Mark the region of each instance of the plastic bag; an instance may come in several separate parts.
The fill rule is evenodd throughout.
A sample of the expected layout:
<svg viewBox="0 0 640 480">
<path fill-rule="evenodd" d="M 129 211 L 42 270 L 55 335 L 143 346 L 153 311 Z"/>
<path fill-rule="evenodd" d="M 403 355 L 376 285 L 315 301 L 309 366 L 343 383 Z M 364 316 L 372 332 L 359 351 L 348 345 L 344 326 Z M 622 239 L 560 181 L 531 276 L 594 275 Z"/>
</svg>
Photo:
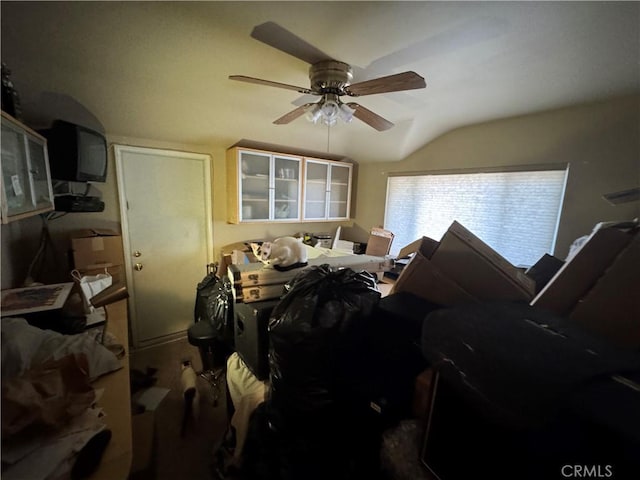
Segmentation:
<svg viewBox="0 0 640 480">
<path fill-rule="evenodd" d="M 88 359 L 84 353 L 67 355 L 57 360 L 50 360 L 40 364 L 20 375 L 2 381 L 2 433 L 3 441 L 31 426 L 60 428 L 69 423 L 70 419 L 84 412 L 95 400 L 95 392 L 90 384 L 88 370 Z"/>
<path fill-rule="evenodd" d="M 373 275 L 367 272 L 356 272 L 349 268 L 333 270 L 327 265 L 306 269 L 285 285 L 285 292 L 279 303 L 274 307 L 269 323 L 270 348 L 269 357 L 271 388 L 269 403 L 274 427 L 313 428 L 312 423 L 316 426 L 334 423 L 338 402 L 348 387 L 349 381 L 349 368 L 344 368 L 350 355 L 357 354 L 359 341 L 363 336 L 364 328 L 380 298 Z"/>
<path fill-rule="evenodd" d="M 209 321 L 221 337 L 226 337 L 228 328 L 233 326 L 233 309 L 232 286 L 230 281 L 226 276 L 221 278 L 213 273 L 209 273 L 197 286 L 196 301 L 194 311 L 194 318 L 195 322 L 202 321 Z"/>
<path fill-rule="evenodd" d="M 79 285 L 82 291 L 83 301 L 86 313 L 91 313 L 95 311 L 95 308 L 90 304 L 90 299 L 112 285 L 113 281 L 112 277 L 105 268 L 105 272 L 95 275 L 82 275 L 78 270 L 74 270 L 70 273 L 74 279 Z"/>
<path fill-rule="evenodd" d="M 194 309 L 194 322 L 206 321 L 212 326 L 214 336 L 212 349 L 214 365 L 223 365 L 234 348 L 234 332 L 233 287 L 231 282 L 227 276 L 219 277 L 211 270 L 197 286 L 196 299 Z"/>
</svg>

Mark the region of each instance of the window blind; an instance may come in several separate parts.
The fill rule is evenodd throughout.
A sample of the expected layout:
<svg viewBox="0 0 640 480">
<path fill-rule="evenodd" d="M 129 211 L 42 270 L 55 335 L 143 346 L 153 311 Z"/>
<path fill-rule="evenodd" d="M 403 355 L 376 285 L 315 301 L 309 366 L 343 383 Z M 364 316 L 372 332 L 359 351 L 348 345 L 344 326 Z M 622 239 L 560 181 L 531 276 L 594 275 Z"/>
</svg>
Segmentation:
<svg viewBox="0 0 640 480">
<path fill-rule="evenodd" d="M 454 219 L 463 225 L 513 264 L 525 266 L 533 265 L 544 253 L 553 253 L 564 192 L 567 168 L 552 170 L 433 174 L 412 176 L 390 176 L 388 180 L 385 216 L 385 228 L 393 232 L 395 236 L 391 253 L 396 253 L 405 245 L 423 236 L 440 240 Z"/>
</svg>

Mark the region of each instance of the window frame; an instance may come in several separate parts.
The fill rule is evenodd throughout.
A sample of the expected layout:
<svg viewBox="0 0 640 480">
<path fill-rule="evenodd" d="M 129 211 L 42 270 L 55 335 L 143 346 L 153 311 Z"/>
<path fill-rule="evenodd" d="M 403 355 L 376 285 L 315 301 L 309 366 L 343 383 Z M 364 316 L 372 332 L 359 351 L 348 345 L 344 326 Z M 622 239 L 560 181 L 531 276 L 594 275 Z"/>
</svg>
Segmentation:
<svg viewBox="0 0 640 480">
<path fill-rule="evenodd" d="M 550 248 L 550 254 L 554 254 L 557 242 L 558 232 L 563 210 L 570 169 L 570 162 L 562 163 L 530 164 L 514 166 L 503 166 L 479 167 L 452 169 L 425 170 L 415 171 L 397 171 L 388 173 L 385 197 L 384 224 L 386 228 L 390 228 L 388 220 L 389 216 L 388 210 L 390 191 L 390 183 L 392 178 L 399 177 L 417 177 L 447 175 L 457 175 L 491 173 L 519 173 L 543 171 L 563 171 L 564 175 L 560 195 L 557 218 L 553 229 L 553 233 Z M 395 245 L 395 250 L 404 247 L 404 245 Z"/>
</svg>

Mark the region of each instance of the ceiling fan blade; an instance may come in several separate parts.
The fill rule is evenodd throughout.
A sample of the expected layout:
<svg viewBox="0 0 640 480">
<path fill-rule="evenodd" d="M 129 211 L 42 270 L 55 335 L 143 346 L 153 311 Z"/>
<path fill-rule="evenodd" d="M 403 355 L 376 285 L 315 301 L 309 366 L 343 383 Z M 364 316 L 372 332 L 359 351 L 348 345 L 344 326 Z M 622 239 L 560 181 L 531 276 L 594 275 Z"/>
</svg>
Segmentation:
<svg viewBox="0 0 640 480">
<path fill-rule="evenodd" d="M 303 105 L 302 105 L 291 111 L 287 113 L 273 122 L 275 124 L 287 124 L 303 115 L 308 107 L 314 103 L 308 103 Z"/>
<path fill-rule="evenodd" d="M 310 64 L 325 60 L 332 60 L 332 58 L 318 49 L 274 22 L 269 21 L 254 27 L 251 33 L 252 37 L 268 45 L 304 61 Z"/>
<path fill-rule="evenodd" d="M 308 88 L 291 85 L 257 78 L 240 75 L 231 75 L 228 79 L 269 86 L 287 89 L 296 91 L 303 94 L 309 94 L 312 92 Z"/>
<path fill-rule="evenodd" d="M 318 101 L 316 97 L 320 95 L 319 93 L 310 93 L 312 94 L 301 95 L 303 96 L 299 97 L 292 102 L 291 102 L 293 105 L 300 106 L 300 105 L 314 103 Z"/>
<path fill-rule="evenodd" d="M 390 129 L 395 125 L 393 123 L 376 114 L 370 110 L 356 103 L 351 102 L 347 104 L 350 108 L 354 109 L 354 116 L 365 123 L 369 125 L 373 128 L 379 131 L 384 131 Z"/>
<path fill-rule="evenodd" d="M 349 96 L 359 96 L 400 91 L 424 88 L 426 87 L 426 83 L 423 77 L 411 71 L 401 73 L 377 78 L 349 85 L 345 90 Z"/>
</svg>

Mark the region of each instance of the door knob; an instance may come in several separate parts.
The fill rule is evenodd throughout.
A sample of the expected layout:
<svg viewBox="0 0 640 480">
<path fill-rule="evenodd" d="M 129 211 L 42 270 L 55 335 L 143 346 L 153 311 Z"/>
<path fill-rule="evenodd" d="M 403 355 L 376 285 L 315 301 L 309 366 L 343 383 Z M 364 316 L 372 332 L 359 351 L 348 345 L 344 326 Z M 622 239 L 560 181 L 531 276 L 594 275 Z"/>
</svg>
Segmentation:
<svg viewBox="0 0 640 480">
<path fill-rule="evenodd" d="M 133 256 L 136 257 L 140 257 L 142 255 L 141 252 L 136 250 L 135 252 L 134 250 Z"/>
<path fill-rule="evenodd" d="M 139 263 L 137 263 L 134 265 L 134 269 L 137 271 L 141 271 L 143 268 L 143 264 Z"/>
</svg>

